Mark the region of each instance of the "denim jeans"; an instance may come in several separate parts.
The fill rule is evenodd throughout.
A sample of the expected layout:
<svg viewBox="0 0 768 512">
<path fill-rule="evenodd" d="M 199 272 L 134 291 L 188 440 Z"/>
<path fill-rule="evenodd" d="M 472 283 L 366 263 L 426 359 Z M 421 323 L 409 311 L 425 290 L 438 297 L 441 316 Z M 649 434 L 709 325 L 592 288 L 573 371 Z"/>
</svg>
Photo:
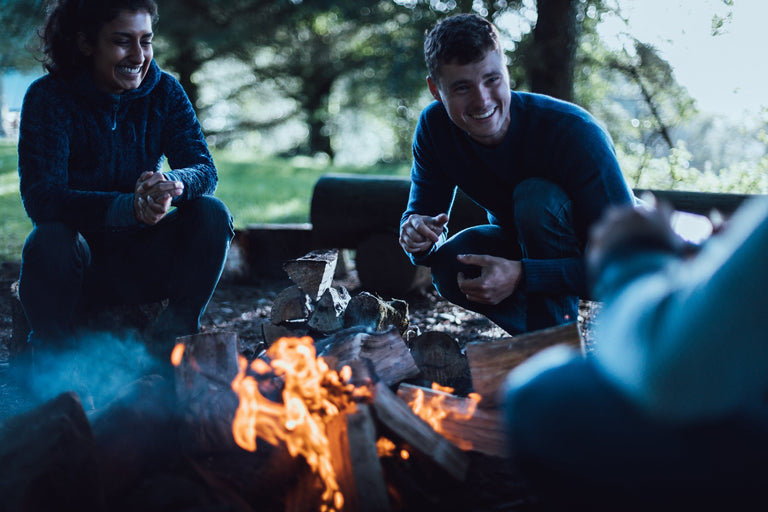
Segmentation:
<svg viewBox="0 0 768 512">
<path fill-rule="evenodd" d="M 527 293 L 524 283 L 509 297 L 495 305 L 486 305 L 469 301 L 458 287 L 457 274 L 462 271 L 468 277 L 479 276 L 479 267 L 459 263 L 456 258 L 459 254 L 483 254 L 518 260 L 523 258 L 536 259 L 555 259 L 582 256 L 582 245 L 573 230 L 571 200 L 563 190 L 551 182 L 538 178 L 531 178 L 516 186 L 512 199 L 514 206 L 514 226 L 488 224 L 464 229 L 449 239 L 424 263 L 431 267 L 433 282 L 440 295 L 457 305 L 484 315 L 512 335 L 553 326 L 576 320 L 578 311 L 578 296 L 569 296 L 541 293 Z"/>
<path fill-rule="evenodd" d="M 629 511 L 672 510 L 744 510 L 763 509 L 768 501 L 768 466 L 768 414 L 738 414 L 692 423 L 678 424 L 651 417 L 628 401 L 603 375 L 591 359 L 578 356 L 543 371 L 507 390 L 503 407 L 512 461 L 536 490 L 547 510 Z"/>
<path fill-rule="evenodd" d="M 20 299 L 31 330 L 28 340 L 36 349 L 73 348 L 76 344 L 76 334 L 73 319 L 78 308 L 96 305 L 137 304 L 167 300 L 168 304 L 158 320 L 152 338 L 162 347 L 155 347 L 162 353 L 169 352 L 176 336 L 199 332 L 201 317 L 219 280 L 233 235 L 232 217 L 224 204 L 214 197 L 205 196 L 182 204 L 154 226 L 95 232 L 79 232 L 59 222 L 41 223 L 34 227 L 23 248 L 19 290 Z"/>
</svg>

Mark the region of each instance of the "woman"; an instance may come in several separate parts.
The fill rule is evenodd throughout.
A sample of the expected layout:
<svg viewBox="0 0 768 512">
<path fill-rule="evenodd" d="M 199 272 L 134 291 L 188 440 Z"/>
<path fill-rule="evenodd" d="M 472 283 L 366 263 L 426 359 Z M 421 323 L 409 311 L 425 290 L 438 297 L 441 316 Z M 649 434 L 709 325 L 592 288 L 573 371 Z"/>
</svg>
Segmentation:
<svg viewBox="0 0 768 512">
<path fill-rule="evenodd" d="M 153 61 L 152 37 L 158 8 L 153 0 L 59 0 L 53 3 L 41 36 L 47 74 L 30 85 L 22 106 L 18 152 L 21 197 L 34 227 L 23 248 L 19 294 L 31 328 L 28 342 L 36 349 L 72 348 L 77 343 L 72 319 L 77 309 L 90 304 L 154 302 L 168 298 L 168 305 L 157 322 L 152 337 L 154 351 L 165 358 L 177 336 L 198 332 L 199 320 L 218 282 L 233 234 L 231 216 L 223 203 L 213 197 L 218 175 L 192 107 L 180 84 Z M 171 171 L 161 170 L 166 157 Z"/>
</svg>

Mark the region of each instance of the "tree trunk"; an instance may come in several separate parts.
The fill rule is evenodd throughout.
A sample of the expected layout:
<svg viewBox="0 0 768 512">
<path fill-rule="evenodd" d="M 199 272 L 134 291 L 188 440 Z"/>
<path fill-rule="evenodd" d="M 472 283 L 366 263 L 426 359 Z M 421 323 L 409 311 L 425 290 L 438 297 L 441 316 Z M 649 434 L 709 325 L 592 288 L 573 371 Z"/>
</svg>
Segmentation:
<svg viewBox="0 0 768 512">
<path fill-rule="evenodd" d="M 577 44 L 577 22 L 576 17 L 578 0 L 537 0 L 538 19 L 533 32 L 533 52 L 527 63 L 527 70 L 532 92 L 546 94 L 567 101 L 573 101 L 575 55 Z"/>
</svg>

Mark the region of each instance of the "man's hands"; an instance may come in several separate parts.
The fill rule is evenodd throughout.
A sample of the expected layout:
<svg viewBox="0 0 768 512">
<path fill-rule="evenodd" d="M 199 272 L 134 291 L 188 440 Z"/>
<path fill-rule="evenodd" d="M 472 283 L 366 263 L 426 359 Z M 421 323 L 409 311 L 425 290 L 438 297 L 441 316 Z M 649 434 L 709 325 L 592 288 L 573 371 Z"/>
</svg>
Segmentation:
<svg viewBox="0 0 768 512">
<path fill-rule="evenodd" d="M 162 172 L 143 172 L 136 183 L 133 205 L 136 219 L 148 225 L 153 225 L 160 221 L 170 210 L 172 198 L 182 195 L 184 187 L 182 182 L 168 180 Z"/>
<path fill-rule="evenodd" d="M 411 214 L 402 225 L 400 231 L 399 243 L 407 253 L 418 253 L 428 251 L 438 240 L 448 220 L 448 215 L 443 213 L 433 217 L 415 214 Z"/>
<path fill-rule="evenodd" d="M 488 255 L 478 255 L 468 254 L 457 256 L 459 261 L 466 264 L 481 266 L 481 272 L 479 277 L 471 279 L 466 279 L 463 273 L 458 273 L 458 286 L 468 300 L 484 304 L 495 305 L 510 296 L 515 290 L 520 282 L 523 270 L 522 262 Z"/>
</svg>

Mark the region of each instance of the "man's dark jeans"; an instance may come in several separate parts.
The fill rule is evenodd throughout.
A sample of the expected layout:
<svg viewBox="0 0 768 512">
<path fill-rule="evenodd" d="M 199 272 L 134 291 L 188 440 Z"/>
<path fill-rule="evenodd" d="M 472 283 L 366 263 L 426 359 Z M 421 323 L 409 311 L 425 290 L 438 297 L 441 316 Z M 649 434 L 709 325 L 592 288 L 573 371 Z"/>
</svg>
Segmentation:
<svg viewBox="0 0 768 512">
<path fill-rule="evenodd" d="M 539 293 L 527 293 L 524 284 L 512 295 L 496 305 L 486 305 L 468 301 L 458 287 L 457 274 L 462 271 L 468 277 L 479 276 L 479 267 L 458 263 L 456 256 L 462 254 L 483 254 L 518 260 L 523 258 L 538 259 L 555 259 L 582 256 L 582 247 L 573 229 L 570 199 L 565 192 L 553 183 L 543 179 L 534 178 L 525 181 L 516 187 L 512 200 L 514 204 L 514 230 L 492 224 L 468 228 L 458 233 L 445 242 L 425 263 L 431 266 L 433 282 L 440 295 L 450 301 L 467 309 L 483 314 L 512 335 L 553 326 L 576 320 L 578 311 L 578 297 Z"/>
</svg>

